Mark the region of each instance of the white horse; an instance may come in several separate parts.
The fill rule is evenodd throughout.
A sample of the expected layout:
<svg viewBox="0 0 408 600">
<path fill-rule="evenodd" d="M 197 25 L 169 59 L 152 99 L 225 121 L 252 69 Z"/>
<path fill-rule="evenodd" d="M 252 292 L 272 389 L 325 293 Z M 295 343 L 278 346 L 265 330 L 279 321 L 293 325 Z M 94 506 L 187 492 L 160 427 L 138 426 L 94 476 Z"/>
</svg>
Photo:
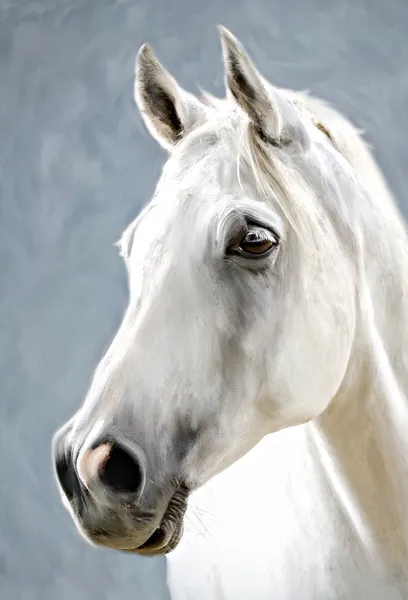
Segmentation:
<svg viewBox="0 0 408 600">
<path fill-rule="evenodd" d="M 55 466 L 64 501 L 81 532 L 93 543 L 146 555 L 169 554 L 169 583 L 174 600 L 332 600 L 394 600 L 408 598 L 408 330 L 408 244 L 404 225 L 380 172 L 356 130 L 346 119 L 317 99 L 271 86 L 257 71 L 238 41 L 221 27 L 228 98 L 198 100 L 178 86 L 145 44 L 138 53 L 135 98 L 151 133 L 170 153 L 152 201 L 125 232 L 119 245 L 129 273 L 130 301 L 122 324 L 97 371 L 83 407 L 54 438 Z"/>
</svg>

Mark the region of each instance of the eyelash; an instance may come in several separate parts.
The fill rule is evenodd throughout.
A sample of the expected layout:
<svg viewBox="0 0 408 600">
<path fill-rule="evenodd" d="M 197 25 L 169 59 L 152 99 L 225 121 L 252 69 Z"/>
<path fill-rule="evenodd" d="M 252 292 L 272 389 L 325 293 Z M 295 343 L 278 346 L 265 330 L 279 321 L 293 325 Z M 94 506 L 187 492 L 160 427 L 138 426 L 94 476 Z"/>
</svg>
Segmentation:
<svg viewBox="0 0 408 600">
<path fill-rule="evenodd" d="M 243 230 L 230 244 L 227 248 L 226 255 L 227 258 L 231 258 L 235 257 L 250 261 L 258 261 L 268 257 L 280 246 L 280 239 L 276 232 L 265 226 L 252 222 L 248 222 L 244 232 Z M 260 239 L 260 244 L 261 246 L 263 241 L 266 243 L 270 242 L 270 246 L 263 252 L 257 252 L 257 243 L 256 239 L 253 246 L 254 252 L 244 248 L 242 246 L 250 233 L 254 230 L 264 234 L 264 240 Z M 248 240 L 249 248 L 252 243 Z"/>
</svg>

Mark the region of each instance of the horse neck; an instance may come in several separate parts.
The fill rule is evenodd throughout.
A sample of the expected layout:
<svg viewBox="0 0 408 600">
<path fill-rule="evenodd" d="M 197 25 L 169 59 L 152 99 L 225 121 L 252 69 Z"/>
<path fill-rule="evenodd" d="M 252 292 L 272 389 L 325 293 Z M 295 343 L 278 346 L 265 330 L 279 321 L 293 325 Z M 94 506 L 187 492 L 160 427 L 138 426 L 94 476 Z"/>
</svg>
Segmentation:
<svg viewBox="0 0 408 600">
<path fill-rule="evenodd" d="M 338 393 L 322 416 L 309 427 L 314 453 L 323 469 L 325 480 L 332 490 L 340 511 L 364 549 L 370 556 L 389 568 L 406 571 L 408 552 L 408 480 L 407 474 L 408 440 L 408 283 L 408 246 L 405 229 L 379 173 L 371 167 L 371 194 L 367 208 L 372 212 L 363 232 L 355 341 L 346 376 Z"/>
</svg>

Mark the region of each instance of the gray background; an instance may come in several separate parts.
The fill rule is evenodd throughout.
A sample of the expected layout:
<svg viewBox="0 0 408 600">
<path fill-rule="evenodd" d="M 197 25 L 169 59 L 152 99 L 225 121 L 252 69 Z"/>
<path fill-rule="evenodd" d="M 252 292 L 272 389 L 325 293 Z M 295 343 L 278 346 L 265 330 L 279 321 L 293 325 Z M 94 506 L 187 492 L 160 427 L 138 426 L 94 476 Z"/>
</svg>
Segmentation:
<svg viewBox="0 0 408 600">
<path fill-rule="evenodd" d="M 59 499 L 50 466 L 50 441 L 53 432 L 80 406 L 94 368 L 120 321 L 128 297 L 125 270 L 112 244 L 151 194 L 165 155 L 145 131 L 132 100 L 134 55 L 142 42 L 150 41 L 165 64 L 184 86 L 194 91 L 197 84 L 221 96 L 223 90 L 220 48 L 215 25 L 219 22 L 230 28 L 245 44 L 263 73 L 278 85 L 310 90 L 333 102 L 363 128 L 404 210 L 408 156 L 406 137 L 408 129 L 408 6 L 405 0 L 253 0 L 246 2 L 221 0 L 0 0 L 0 250 L 1 258 L 0 319 L 0 596 L 2 600 L 128 599 L 153 600 L 167 598 L 164 560 L 138 558 L 91 547 L 77 534 Z"/>
</svg>

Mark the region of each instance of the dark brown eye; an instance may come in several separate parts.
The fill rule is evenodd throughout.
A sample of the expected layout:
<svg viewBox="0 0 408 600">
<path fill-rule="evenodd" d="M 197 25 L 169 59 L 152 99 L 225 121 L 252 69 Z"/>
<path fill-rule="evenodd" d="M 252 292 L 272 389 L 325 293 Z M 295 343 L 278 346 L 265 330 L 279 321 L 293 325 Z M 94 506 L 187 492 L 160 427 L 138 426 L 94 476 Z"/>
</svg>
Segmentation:
<svg viewBox="0 0 408 600">
<path fill-rule="evenodd" d="M 278 245 L 278 239 L 272 232 L 264 228 L 257 226 L 251 226 L 245 236 L 241 241 L 237 249 L 237 252 L 242 255 L 255 258 L 267 255 L 272 249 Z"/>
</svg>

